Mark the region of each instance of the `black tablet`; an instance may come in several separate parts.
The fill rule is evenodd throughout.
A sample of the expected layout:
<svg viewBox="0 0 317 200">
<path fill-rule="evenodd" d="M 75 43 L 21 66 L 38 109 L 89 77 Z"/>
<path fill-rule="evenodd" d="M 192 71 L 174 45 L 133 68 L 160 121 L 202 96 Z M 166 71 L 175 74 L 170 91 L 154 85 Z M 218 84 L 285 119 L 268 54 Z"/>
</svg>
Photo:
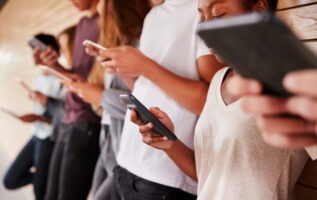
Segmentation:
<svg viewBox="0 0 317 200">
<path fill-rule="evenodd" d="M 256 79 L 262 83 L 264 87 L 264 93 L 267 93 L 282 96 L 287 96 L 291 95 L 282 87 L 282 80 L 286 73 L 296 70 L 311 68 L 317 68 L 317 57 L 309 50 L 303 44 L 293 33 L 274 13 L 268 12 L 263 12 L 259 13 L 252 13 L 230 18 L 212 21 L 201 24 L 197 32 L 210 48 L 211 48 L 230 66 L 231 66 L 243 76 Z"/>
<path fill-rule="evenodd" d="M 131 94 L 121 94 L 120 97 L 121 100 L 126 104 L 129 109 L 134 110 L 137 112 L 138 116 L 142 121 L 144 123 L 152 122 L 153 123 L 153 127 L 152 129 L 154 132 L 163 136 L 166 136 L 169 140 L 173 140 L 174 142 L 177 138 L 176 135 L 171 132 L 166 126 L 149 111 L 146 107 Z"/>
</svg>

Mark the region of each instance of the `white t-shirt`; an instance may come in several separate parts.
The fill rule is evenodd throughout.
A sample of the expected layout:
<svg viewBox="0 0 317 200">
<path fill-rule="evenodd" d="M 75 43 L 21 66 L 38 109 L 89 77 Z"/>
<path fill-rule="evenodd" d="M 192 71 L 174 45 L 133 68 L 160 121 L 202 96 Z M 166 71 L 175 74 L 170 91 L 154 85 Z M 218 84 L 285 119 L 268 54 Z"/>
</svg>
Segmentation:
<svg viewBox="0 0 317 200">
<path fill-rule="evenodd" d="M 195 138 L 195 155 L 198 180 L 198 200 L 259 200 L 286 200 L 290 198 L 290 192 L 294 186 L 308 158 L 308 156 L 304 150 L 285 150 L 272 147 L 263 142 L 261 135 L 256 126 L 255 118 L 252 115 L 244 113 L 239 106 L 240 100 L 230 105 L 225 105 L 221 95 L 221 85 L 228 67 L 219 71 L 214 77 L 210 87 L 206 103 L 196 127 Z"/>
<path fill-rule="evenodd" d="M 63 94 L 61 90 L 61 84 L 60 80 L 56 77 L 51 75 L 45 75 L 41 72 L 39 72 L 35 77 L 33 81 L 33 85 L 32 90 L 40 92 L 50 97 L 56 98 L 60 99 Z M 51 135 L 53 131 L 53 127 L 46 123 L 37 121 L 33 123 L 32 131 L 33 135 L 34 135 L 40 139 L 45 139 Z M 39 115 L 43 115 L 46 110 L 47 109 L 40 104 L 36 102 L 35 101 L 33 109 L 33 113 Z"/>
<path fill-rule="evenodd" d="M 147 16 L 144 25 L 140 41 L 140 49 L 145 55 L 154 60 L 162 66 L 172 72 L 180 76 L 195 80 L 199 80 L 199 75 L 196 64 L 196 59 L 201 56 L 210 54 L 209 50 L 201 40 L 198 40 L 195 29 L 198 21 L 197 4 L 197 0 L 166 0 L 163 4 L 153 8 Z M 127 112 L 121 140 L 120 150 L 118 156 L 118 163 L 132 173 L 147 180 L 161 184 L 181 189 L 184 191 L 195 194 L 196 192 L 196 182 L 186 176 L 166 154 L 143 143 L 137 126 L 130 121 L 130 112 Z M 135 83 L 133 93 L 146 107 L 155 106 L 159 107 L 168 114 L 173 121 L 177 137 L 190 147 L 193 148 L 193 140 L 194 128 L 197 120 L 197 116 L 176 102 L 153 83 L 141 75 Z"/>
</svg>

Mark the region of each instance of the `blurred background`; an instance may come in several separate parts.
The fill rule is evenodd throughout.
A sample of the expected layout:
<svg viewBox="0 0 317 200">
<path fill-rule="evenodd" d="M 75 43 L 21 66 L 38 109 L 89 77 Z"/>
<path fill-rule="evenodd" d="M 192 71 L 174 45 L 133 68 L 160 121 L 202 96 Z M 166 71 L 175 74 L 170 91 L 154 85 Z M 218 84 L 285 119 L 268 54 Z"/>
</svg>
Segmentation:
<svg viewBox="0 0 317 200">
<path fill-rule="evenodd" d="M 26 91 L 20 86 L 19 81 L 23 80 L 27 84 L 31 86 L 33 77 L 37 71 L 32 59 L 32 53 L 27 41 L 31 36 L 41 32 L 57 35 L 61 31 L 66 28 L 77 23 L 83 13 L 80 14 L 71 4 L 71 1 L 62 0 L 0 0 L 0 106 L 11 110 L 19 115 L 32 111 L 32 102 L 28 99 Z M 1 181 L 0 186 L 0 200 L 15 200 L 22 199 L 27 200 L 34 199 L 31 186 L 25 187 L 21 189 L 13 191 L 8 191 L 3 188 L 2 179 L 5 171 L 16 155 L 31 135 L 29 126 L 0 111 L 0 177 Z M 317 0 L 279 0 L 279 10 L 278 14 L 283 18 L 305 43 L 317 53 L 317 25 Z M 309 180 L 317 180 L 315 176 L 308 174 L 305 180 L 300 180 L 311 188 L 317 188 L 317 184 Z M 302 187 L 303 192 L 307 192 L 308 189 Z M 313 189 L 316 194 L 317 190 Z"/>
<path fill-rule="evenodd" d="M 22 80 L 31 87 L 32 79 L 37 70 L 33 62 L 31 49 L 26 42 L 31 36 L 41 32 L 50 33 L 56 35 L 65 28 L 77 23 L 81 16 L 74 6 L 72 6 L 70 1 L 50 0 L 7 0 L 9 1 L 0 0 L 0 93 L 0 106 L 8 109 L 18 114 L 23 114 L 32 111 L 32 103 L 28 98 L 26 90 L 20 86 L 19 81 Z M 14 191 L 8 191 L 3 188 L 2 179 L 5 171 L 16 155 L 22 147 L 29 139 L 31 135 L 29 126 L 0 111 L 0 177 L 1 181 L 0 186 L 0 200 L 5 200 L 26 199 L 24 200 L 34 199 L 31 186 Z"/>
</svg>

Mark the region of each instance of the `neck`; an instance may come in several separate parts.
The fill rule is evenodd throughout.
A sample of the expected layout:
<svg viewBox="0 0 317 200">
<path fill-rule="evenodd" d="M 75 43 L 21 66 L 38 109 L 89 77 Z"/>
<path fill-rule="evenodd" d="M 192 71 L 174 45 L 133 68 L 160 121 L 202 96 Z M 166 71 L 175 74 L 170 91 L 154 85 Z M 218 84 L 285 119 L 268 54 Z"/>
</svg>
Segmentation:
<svg viewBox="0 0 317 200">
<path fill-rule="evenodd" d="M 91 3 L 90 7 L 87 11 L 87 16 L 90 17 L 91 17 L 97 13 L 97 7 L 98 1 L 97 0 L 93 0 Z"/>
</svg>

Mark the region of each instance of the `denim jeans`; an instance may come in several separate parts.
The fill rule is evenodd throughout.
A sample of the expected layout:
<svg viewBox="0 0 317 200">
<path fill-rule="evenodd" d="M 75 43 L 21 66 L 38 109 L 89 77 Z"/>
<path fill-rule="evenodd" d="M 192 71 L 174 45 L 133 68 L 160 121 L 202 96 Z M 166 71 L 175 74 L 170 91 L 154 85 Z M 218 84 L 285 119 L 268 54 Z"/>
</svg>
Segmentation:
<svg viewBox="0 0 317 200">
<path fill-rule="evenodd" d="M 23 148 L 18 155 L 7 171 L 5 175 L 3 180 L 4 186 L 8 189 L 16 189 L 21 187 L 32 183 L 34 187 L 34 191 L 36 200 L 44 200 L 47 178 L 49 165 L 52 151 L 53 151 L 54 143 L 49 139 L 45 139 L 43 140 L 33 136 Z"/>
<path fill-rule="evenodd" d="M 95 124 L 84 122 L 76 122 L 78 123 L 66 124 L 59 124 L 59 131 L 51 161 L 51 165 L 49 170 L 49 174 L 45 199 L 50 200 L 86 200 L 91 186 L 95 166 L 99 153 L 99 143 L 100 124 Z"/>
<path fill-rule="evenodd" d="M 122 200 L 195 200 L 196 196 L 185 192 L 179 189 L 163 185 L 146 180 L 131 173 L 125 169 L 119 166 L 114 169 L 114 173 L 115 183 L 117 188 L 120 196 Z"/>
</svg>

